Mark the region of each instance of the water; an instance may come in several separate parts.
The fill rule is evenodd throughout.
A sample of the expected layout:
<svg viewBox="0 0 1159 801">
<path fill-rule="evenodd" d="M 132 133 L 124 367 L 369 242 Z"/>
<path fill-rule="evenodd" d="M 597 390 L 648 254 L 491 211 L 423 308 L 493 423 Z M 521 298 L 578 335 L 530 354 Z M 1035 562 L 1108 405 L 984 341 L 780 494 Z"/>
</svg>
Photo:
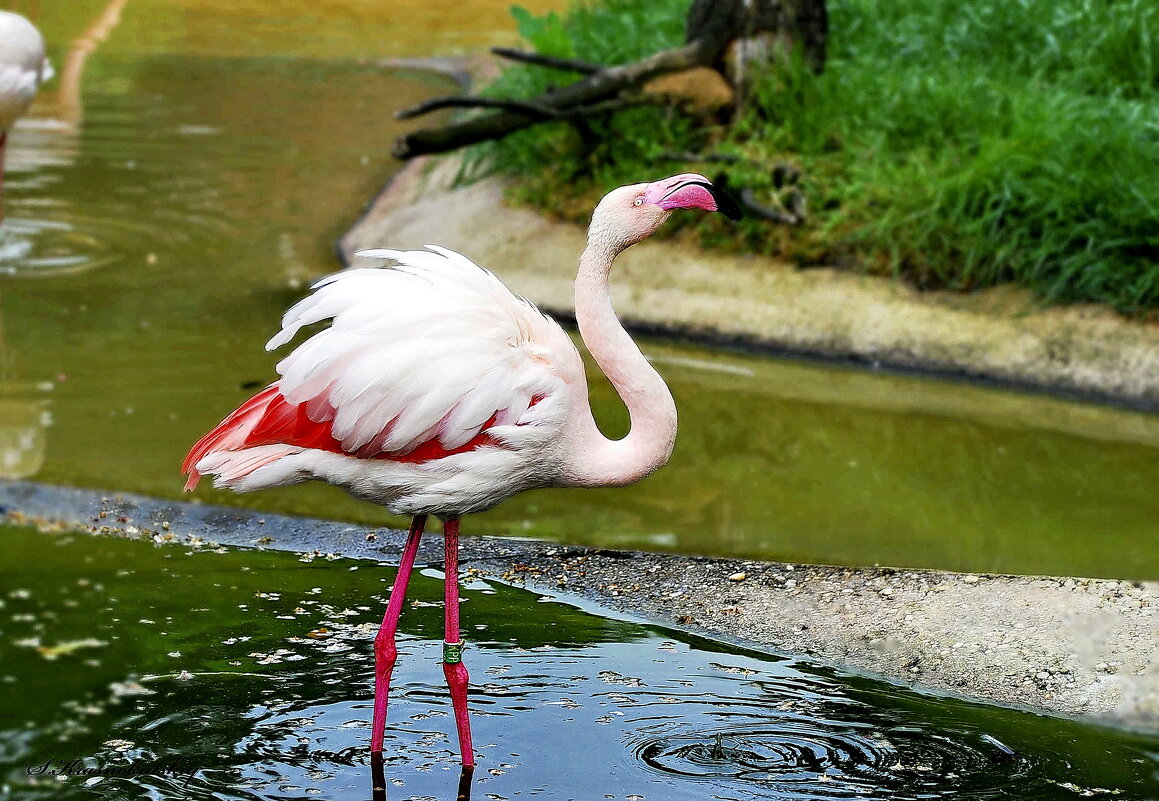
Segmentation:
<svg viewBox="0 0 1159 801">
<path fill-rule="evenodd" d="M 0 530 L 8 557 L 0 568 L 0 686 L 6 687 L 0 723 L 0 798 L 30 800 L 88 798 L 277 799 L 367 799 L 372 785 L 367 753 L 372 696 L 372 642 L 394 570 L 371 562 L 340 559 L 303 561 L 291 553 L 179 547 L 71 533 L 49 534 L 9 527 Z M 990 799 L 1159 798 L 1159 740 L 1011 710 L 934 698 L 773 654 L 739 651 L 668 629 L 603 617 L 540 595 L 467 577 L 464 582 L 463 621 L 472 686 L 470 701 L 479 765 L 472 785 L 475 799 L 664 799 L 671 801 L 774 799 Z M 397 800 L 452 799 L 459 779 L 450 703 L 437 661 L 442 630 L 441 573 L 428 567 L 415 575 L 403 615 L 384 754 L 387 797 Z M 103 777 L 50 775 L 75 759 Z"/>
<path fill-rule="evenodd" d="M 49 86 L 11 138 L 7 221 L 0 228 L 0 476 L 177 497 L 183 482 L 176 470 L 191 442 L 272 377 L 276 358 L 261 347 L 312 278 L 334 270 L 333 242 L 393 171 L 388 145 L 402 129 L 390 114 L 449 87 L 430 74 L 384 69 L 376 59 L 471 50 L 514 39 L 505 2 L 371 2 L 226 3 L 219 0 L 120 0 L 120 24 L 108 22 L 118 0 L 44 0 L 25 8 L 45 28 L 61 78 Z M 533 492 L 466 522 L 466 532 L 535 536 L 574 543 L 825 563 L 905 565 L 965 570 L 1152 578 L 1159 576 L 1159 416 L 932 380 L 880 375 L 647 340 L 645 348 L 671 384 L 681 411 L 681 432 L 671 465 L 630 490 Z M 196 496 L 210 502 L 398 526 L 405 522 L 320 485 L 243 497 L 202 488 Z M 595 410 L 611 436 L 624 432 L 624 412 L 605 381 L 593 380 Z M 108 37 L 91 51 L 68 43 L 95 41 L 102 30 Z"/>
</svg>

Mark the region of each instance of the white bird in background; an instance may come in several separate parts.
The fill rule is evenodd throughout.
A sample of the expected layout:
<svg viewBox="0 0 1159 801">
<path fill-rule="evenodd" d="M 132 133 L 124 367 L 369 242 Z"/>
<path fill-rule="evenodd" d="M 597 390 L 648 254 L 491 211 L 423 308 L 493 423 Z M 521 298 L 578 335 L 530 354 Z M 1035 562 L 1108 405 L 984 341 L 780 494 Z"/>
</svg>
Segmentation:
<svg viewBox="0 0 1159 801">
<path fill-rule="evenodd" d="M 0 11 L 0 220 L 3 216 L 3 180 L 5 148 L 9 129 L 30 105 L 40 84 L 51 77 L 52 69 L 45 55 L 45 47 L 43 38 L 35 26 L 24 17 L 14 12 Z"/>
<path fill-rule="evenodd" d="M 375 641 L 376 685 L 371 750 L 376 757 L 382 749 L 390 677 L 396 658 L 395 631 L 427 515 L 443 518 L 446 550 L 444 670 L 452 698 L 464 771 L 475 766 L 465 695 L 469 676 L 461 660 L 457 580 L 459 516 L 488 509 L 517 492 L 540 487 L 599 487 L 627 485 L 649 475 L 669 460 L 677 431 L 677 411 L 670 391 L 617 320 L 609 292 L 609 270 L 620 252 L 652 235 L 676 208 L 696 208 L 739 216 L 735 206 L 701 175 L 683 174 L 659 181 L 616 188 L 595 208 L 575 284 L 575 313 L 585 344 L 630 411 L 631 431 L 618 442 L 603 437 L 592 416 L 581 356 L 564 329 L 529 302 L 512 294 L 495 276 L 457 253 L 430 245 L 428 251 L 368 250 L 357 255 L 392 260 L 392 269 L 350 269 L 317 282 L 311 294 L 288 311 L 267 350 L 289 343 L 301 328 L 330 319 L 331 325 L 302 343 L 276 367 L 282 378 L 237 409 L 193 447 L 183 466 L 191 490 L 202 474 L 214 476 L 215 486 L 246 492 L 317 479 L 341 486 L 356 496 L 414 518 L 383 622 Z"/>
</svg>

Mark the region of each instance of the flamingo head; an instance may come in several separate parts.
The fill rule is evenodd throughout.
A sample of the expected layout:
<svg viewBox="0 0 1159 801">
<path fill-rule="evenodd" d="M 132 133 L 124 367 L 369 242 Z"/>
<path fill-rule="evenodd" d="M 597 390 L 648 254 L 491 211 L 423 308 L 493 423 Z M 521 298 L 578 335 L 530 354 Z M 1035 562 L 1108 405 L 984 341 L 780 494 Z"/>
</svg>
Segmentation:
<svg viewBox="0 0 1159 801">
<path fill-rule="evenodd" d="M 695 173 L 684 173 L 657 181 L 620 187 L 607 194 L 596 207 L 589 231 L 589 241 L 604 241 L 618 252 L 651 236 L 666 221 L 673 211 L 684 208 L 718 211 L 733 219 L 739 219 L 741 213 L 735 202 L 703 176 Z"/>
</svg>

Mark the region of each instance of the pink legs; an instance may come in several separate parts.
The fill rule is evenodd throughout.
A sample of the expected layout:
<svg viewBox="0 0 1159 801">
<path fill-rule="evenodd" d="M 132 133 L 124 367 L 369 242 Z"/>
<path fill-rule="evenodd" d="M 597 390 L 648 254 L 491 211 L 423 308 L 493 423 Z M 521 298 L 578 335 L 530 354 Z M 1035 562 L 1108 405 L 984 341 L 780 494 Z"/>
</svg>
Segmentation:
<svg viewBox="0 0 1159 801">
<path fill-rule="evenodd" d="M 461 659 L 462 643 L 460 639 L 459 622 L 458 558 L 459 538 L 459 517 L 451 516 L 444 520 L 445 546 L 445 633 L 443 651 L 443 669 L 451 695 L 457 729 L 464 774 L 475 765 L 467 703 L 468 672 Z"/>
<path fill-rule="evenodd" d="M 467 705 L 468 673 L 461 660 L 462 644 L 459 632 L 459 604 L 458 571 L 459 522 L 457 517 L 449 517 L 444 522 L 445 544 L 445 633 L 443 651 L 443 670 L 451 694 L 463 767 L 460 795 L 463 791 L 462 781 L 468 783 L 475 764 Z M 375 697 L 372 726 L 371 754 L 373 764 L 377 756 L 380 769 L 391 675 L 397 658 L 396 635 L 399 618 L 427 516 L 417 514 L 413 520 L 383 620 L 374 642 L 375 664 Z"/>
<path fill-rule="evenodd" d="M 375 698 L 373 715 L 371 749 L 372 755 L 382 751 L 391 674 L 397 657 L 396 636 L 398 622 L 426 519 L 426 515 L 416 515 L 412 520 L 409 534 L 391 592 L 384 618 L 374 642 L 375 664 Z"/>
</svg>

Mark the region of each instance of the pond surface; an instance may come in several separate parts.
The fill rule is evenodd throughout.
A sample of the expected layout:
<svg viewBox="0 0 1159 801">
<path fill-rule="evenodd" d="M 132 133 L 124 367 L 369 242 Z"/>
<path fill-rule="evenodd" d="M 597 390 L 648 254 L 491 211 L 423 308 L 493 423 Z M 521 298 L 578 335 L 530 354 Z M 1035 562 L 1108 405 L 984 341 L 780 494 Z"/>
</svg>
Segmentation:
<svg viewBox="0 0 1159 801">
<path fill-rule="evenodd" d="M 61 78 L 50 84 L 10 139 L 7 219 L 0 228 L 0 476 L 178 497 L 179 463 L 195 439 L 271 377 L 277 357 L 261 347 L 311 279 L 337 269 L 333 244 L 395 168 L 386 153 L 400 129 L 391 113 L 448 87 L 430 74 L 384 69 L 375 59 L 467 50 L 514 39 L 505 2 L 256 2 L 128 0 L 42 0 L 26 8 L 46 31 Z M 524 535 L 577 543 L 811 562 L 938 567 L 963 570 L 1152 578 L 1159 576 L 1159 416 L 926 379 L 874 374 L 650 341 L 644 347 L 669 381 L 681 410 L 681 434 L 668 468 L 629 490 L 533 492 L 468 521 L 466 533 Z M 405 523 L 324 486 L 302 486 L 250 497 L 200 488 L 205 501 L 395 526 Z M 624 431 L 624 412 L 605 381 L 594 380 L 593 401 L 609 435 Z"/>
<path fill-rule="evenodd" d="M 373 640 L 395 570 L 369 561 L 303 559 L 292 553 L 186 547 L 87 535 L 0 527 L 6 557 L 0 569 L 0 798 L 32 799 L 366 799 L 372 795 L 367 750 L 373 693 Z M 656 801 L 779 799 L 992 799 L 1159 798 L 1159 740 L 1021 712 L 930 697 L 781 656 L 739 651 L 668 629 L 604 617 L 526 591 L 466 578 L 462 614 L 472 686 L 470 700 L 479 764 L 473 783 L 474 799 L 652 799 Z M 429 567 L 414 576 L 402 621 L 384 754 L 387 798 L 417 801 L 455 798 L 458 770 L 453 717 L 438 661 L 442 627 L 442 574 Z"/>
</svg>

